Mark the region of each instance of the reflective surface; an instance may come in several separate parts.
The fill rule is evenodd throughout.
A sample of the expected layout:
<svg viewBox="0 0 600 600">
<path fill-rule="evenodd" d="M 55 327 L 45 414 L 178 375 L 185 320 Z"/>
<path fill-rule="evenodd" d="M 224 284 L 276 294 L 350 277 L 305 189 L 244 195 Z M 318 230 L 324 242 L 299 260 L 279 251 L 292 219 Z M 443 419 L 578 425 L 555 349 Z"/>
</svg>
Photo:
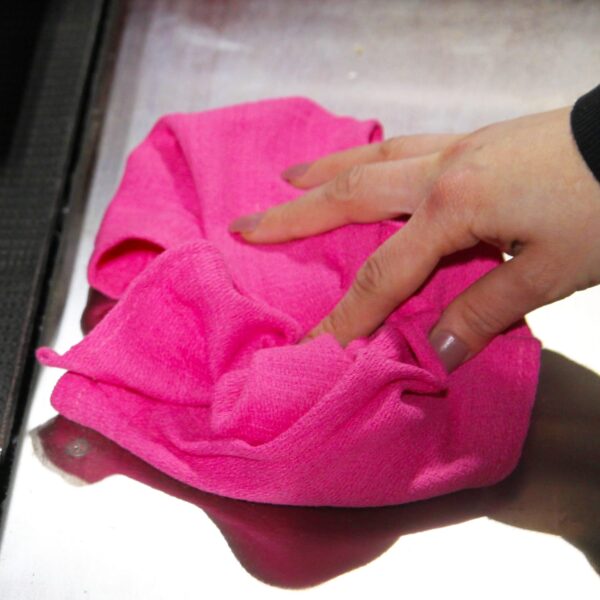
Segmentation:
<svg viewBox="0 0 600 600">
<path fill-rule="evenodd" d="M 598 349 L 600 290 L 591 290 L 535 312 L 528 321 L 544 344 L 570 358 L 546 351 L 533 421 L 521 464 L 512 476 L 498 485 L 404 506 L 375 509 L 323 509 L 268 506 L 226 499 L 194 490 L 164 476 L 99 435 L 57 417 L 48 397 L 61 372 L 40 370 L 20 455 L 0 552 L 0 589 L 3 600 L 86 598 L 279 598 L 300 587 L 306 597 L 430 598 L 438 593 L 451 598 L 599 598 L 600 522 L 600 377 L 600 355 Z M 67 259 L 57 281 L 44 341 L 62 352 L 81 339 L 80 318 L 87 301 L 85 270 L 98 224 L 122 173 L 126 155 L 164 112 L 199 110 L 264 97 L 300 94 L 310 96 L 334 112 L 381 119 L 388 135 L 426 131 L 464 131 L 501 119 L 567 104 L 597 83 L 600 54 L 600 5 L 596 2 L 416 2 L 327 0 L 296 2 L 249 0 L 242 2 L 142 0 L 130 2 L 82 231 L 72 230 L 73 265 Z M 86 315 L 86 328 L 103 314 L 98 303 Z"/>
<path fill-rule="evenodd" d="M 485 516 L 517 527 L 558 535 L 584 552 L 592 566 L 600 573 L 600 442 L 598 434 L 600 419 L 600 377 L 556 353 L 544 351 L 540 385 L 530 432 L 519 467 L 508 479 L 492 487 L 465 491 L 421 502 L 393 507 L 357 509 L 303 508 L 250 503 L 205 493 L 170 478 L 96 432 L 58 416 L 32 431 L 33 443 L 38 458 L 47 466 L 83 484 L 94 484 L 112 475 L 120 474 L 189 503 L 203 510 L 219 529 L 242 566 L 255 577 L 272 585 L 294 588 L 313 586 L 372 561 L 394 544 L 402 536 Z"/>
</svg>

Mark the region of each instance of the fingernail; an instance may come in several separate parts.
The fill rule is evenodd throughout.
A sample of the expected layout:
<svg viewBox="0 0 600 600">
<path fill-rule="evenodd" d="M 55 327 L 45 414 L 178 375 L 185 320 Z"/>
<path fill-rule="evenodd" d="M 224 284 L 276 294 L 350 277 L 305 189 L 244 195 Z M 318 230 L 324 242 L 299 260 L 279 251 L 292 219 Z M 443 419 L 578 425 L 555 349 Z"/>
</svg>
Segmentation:
<svg viewBox="0 0 600 600">
<path fill-rule="evenodd" d="M 459 338 L 453 334 L 447 331 L 436 331 L 430 338 L 429 342 L 439 357 L 447 372 L 450 373 L 463 363 L 469 352 L 467 345 Z"/>
<path fill-rule="evenodd" d="M 310 163 L 301 163 L 292 166 L 283 171 L 281 175 L 284 179 L 288 181 L 299 178 L 309 169 Z"/>
<path fill-rule="evenodd" d="M 243 233 L 250 232 L 254 231 L 262 219 L 265 213 L 263 211 L 241 216 L 233 221 L 229 226 L 229 231 L 235 233 Z"/>
</svg>

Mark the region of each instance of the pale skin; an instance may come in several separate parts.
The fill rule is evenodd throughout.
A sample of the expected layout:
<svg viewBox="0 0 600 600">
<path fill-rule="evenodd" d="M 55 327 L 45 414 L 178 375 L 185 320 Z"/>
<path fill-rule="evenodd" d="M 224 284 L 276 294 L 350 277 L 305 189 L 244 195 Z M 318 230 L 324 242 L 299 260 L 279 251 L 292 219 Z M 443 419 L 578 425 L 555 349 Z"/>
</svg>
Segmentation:
<svg viewBox="0 0 600 600">
<path fill-rule="evenodd" d="M 329 155 L 310 164 L 292 166 L 282 174 L 292 185 L 308 191 L 293 201 L 273 207 L 263 213 L 241 216 L 230 225 L 230 231 L 239 233 L 248 243 L 278 243 L 313 235 L 351 223 L 368 223 L 410 214 L 407 224 L 377 248 L 358 272 L 351 287 L 330 314 L 307 334 L 307 339 L 329 331 L 344 345 L 356 338 L 370 335 L 397 306 L 418 289 L 443 257 L 483 242 L 494 246 L 515 257 L 499 265 L 453 300 L 429 334 L 430 341 L 449 373 L 478 353 L 498 334 L 536 308 L 600 283 L 600 185 L 584 161 L 571 134 L 569 118 L 571 106 L 493 124 L 468 134 L 419 135 L 399 137 Z"/>
</svg>

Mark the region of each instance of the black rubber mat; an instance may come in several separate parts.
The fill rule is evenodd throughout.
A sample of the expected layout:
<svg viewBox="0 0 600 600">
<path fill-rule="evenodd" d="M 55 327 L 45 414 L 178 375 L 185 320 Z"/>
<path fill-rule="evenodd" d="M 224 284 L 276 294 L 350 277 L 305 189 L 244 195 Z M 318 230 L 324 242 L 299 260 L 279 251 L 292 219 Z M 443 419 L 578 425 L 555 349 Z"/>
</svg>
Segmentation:
<svg viewBox="0 0 600 600">
<path fill-rule="evenodd" d="M 109 10 L 109 0 L 22 0 L 18 2 L 0 2 L 0 420 L 0 501 L 4 498 L 17 433 L 29 391 L 36 342 L 43 313 L 48 280 L 61 232 L 62 215 L 66 212 L 70 179 L 81 150 L 79 146 L 98 54 Z"/>
</svg>

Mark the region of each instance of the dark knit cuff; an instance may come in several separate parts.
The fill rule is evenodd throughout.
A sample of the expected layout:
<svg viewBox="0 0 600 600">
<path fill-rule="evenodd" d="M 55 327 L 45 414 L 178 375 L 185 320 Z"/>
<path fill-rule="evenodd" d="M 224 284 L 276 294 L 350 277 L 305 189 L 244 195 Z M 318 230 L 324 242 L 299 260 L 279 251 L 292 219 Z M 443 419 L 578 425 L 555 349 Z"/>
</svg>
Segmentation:
<svg viewBox="0 0 600 600">
<path fill-rule="evenodd" d="M 579 150 L 588 166 L 598 181 L 600 182 L 600 85 L 577 100 L 571 112 L 571 128 Z"/>
</svg>

